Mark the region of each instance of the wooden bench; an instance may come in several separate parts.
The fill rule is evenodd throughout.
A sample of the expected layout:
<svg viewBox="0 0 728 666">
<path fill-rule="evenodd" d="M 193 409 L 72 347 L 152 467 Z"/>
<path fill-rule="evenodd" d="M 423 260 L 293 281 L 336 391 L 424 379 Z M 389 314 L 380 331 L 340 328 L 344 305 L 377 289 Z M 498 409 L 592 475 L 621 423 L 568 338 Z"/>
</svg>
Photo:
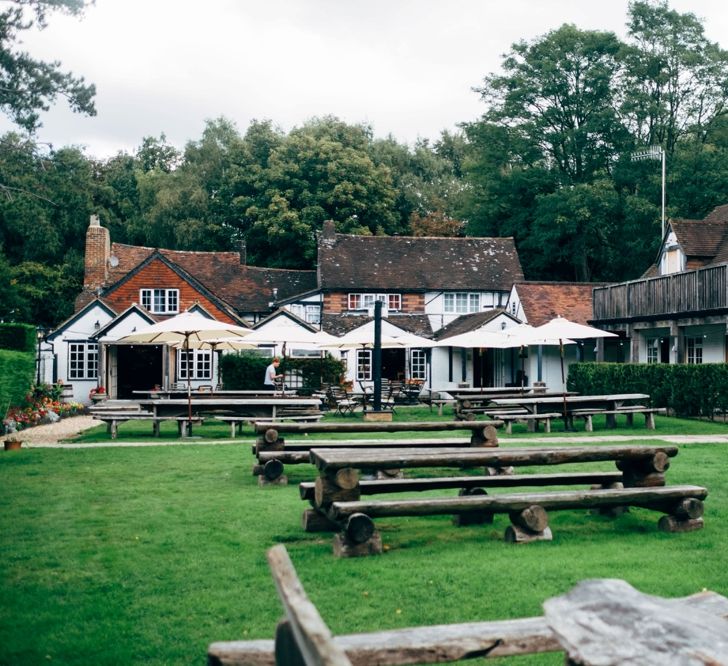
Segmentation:
<svg viewBox="0 0 728 666">
<path fill-rule="evenodd" d="M 191 430 L 189 427 L 190 420 L 188 416 L 155 416 L 150 412 L 138 412 L 126 411 L 114 412 L 107 411 L 92 414 L 94 419 L 105 422 L 107 426 L 107 431 L 111 436 L 112 439 L 116 439 L 118 434 L 118 426 L 122 423 L 134 420 L 143 420 L 152 422 L 152 434 L 156 437 L 160 437 L 160 423 L 166 421 L 176 421 L 178 428 L 178 433 L 180 437 L 187 437 L 191 435 Z M 193 416 L 192 421 L 193 424 L 199 425 L 204 423 L 204 418 Z"/>
<path fill-rule="evenodd" d="M 539 422 L 543 421 L 544 425 L 544 432 L 551 433 L 551 420 L 562 416 L 558 413 L 545 413 L 509 412 L 496 411 L 490 414 L 493 418 L 505 422 L 505 432 L 512 435 L 512 424 L 515 422 L 525 422 L 528 426 L 529 432 L 537 432 Z"/>
<path fill-rule="evenodd" d="M 448 663 L 457 661 L 566 651 L 570 663 L 591 665 L 608 655 L 611 663 L 623 663 L 627 657 L 620 650 L 627 649 L 631 663 L 677 663 L 684 654 L 702 655 L 706 663 L 719 663 L 728 650 L 725 621 L 728 617 L 728 599 L 708 590 L 684 598 L 666 599 L 642 594 L 624 581 L 615 579 L 582 581 L 567 594 L 545 601 L 545 616 L 496 621 L 416 627 L 368 633 L 333 636 L 306 593 L 284 546 L 279 544 L 268 550 L 267 558 L 286 617 L 275 630 L 275 639 L 215 642 L 207 648 L 207 666 L 274 666 L 278 664 L 316 664 L 330 666 L 402 666 L 406 664 Z M 587 623 L 573 621 L 586 613 L 595 620 Z M 665 643 L 665 636 L 671 637 L 669 647 Z"/>
<path fill-rule="evenodd" d="M 456 404 L 456 400 L 452 399 L 445 399 L 440 398 L 429 400 L 430 408 L 432 410 L 432 406 L 436 406 L 439 417 L 443 415 L 443 410 L 446 405 L 450 406 L 454 406 Z"/>
<path fill-rule="evenodd" d="M 425 422 L 417 422 L 305 423 L 288 423 L 265 421 L 255 421 L 254 426 L 257 436 L 253 451 L 259 462 L 253 466 L 253 474 L 258 476 L 260 484 L 272 483 L 283 484 L 288 482 L 283 473 L 285 464 L 306 464 L 310 462 L 308 453 L 312 447 L 321 446 L 338 448 L 377 447 L 381 448 L 408 446 L 406 440 L 383 440 L 374 444 L 370 442 L 364 443 L 353 441 L 341 442 L 334 439 L 329 442 L 318 440 L 287 445 L 281 433 L 303 434 L 324 433 L 335 434 L 413 432 L 445 432 L 459 430 L 471 430 L 471 436 L 469 442 L 471 446 L 498 447 L 497 428 L 502 426 L 502 422 L 494 421 L 487 423 L 478 421 L 460 422 L 447 421 Z M 468 444 L 467 441 L 433 441 L 432 446 L 451 447 L 460 447 Z"/>
<path fill-rule="evenodd" d="M 244 416 L 238 416 L 216 415 L 214 419 L 230 425 L 231 429 L 231 437 L 234 438 L 237 436 L 238 426 L 247 423 L 254 423 L 257 417 Z M 323 418 L 324 413 L 310 414 L 288 415 L 280 416 L 281 421 L 289 421 L 316 422 Z"/>
<path fill-rule="evenodd" d="M 634 414 L 643 414 L 645 417 L 645 425 L 647 429 L 655 429 L 654 413 L 666 414 L 666 408 L 652 408 L 641 405 L 630 405 L 611 410 L 603 409 L 590 409 L 588 408 L 569 410 L 568 415 L 569 420 L 573 423 L 573 418 L 583 418 L 585 422 L 585 430 L 589 432 L 593 432 L 593 416 L 598 415 L 606 415 L 606 428 L 616 428 L 616 415 L 625 415 L 627 418 L 627 424 L 632 427 Z"/>
<path fill-rule="evenodd" d="M 697 486 L 664 487 L 664 474 L 678 450 L 676 446 L 599 446 L 531 447 L 507 450 L 468 448 L 444 450 L 431 448 L 407 449 L 356 450 L 312 449 L 309 456 L 320 472 L 315 484 L 313 505 L 316 511 L 342 531 L 335 537 L 334 550 L 338 556 L 354 556 L 381 552 L 381 541 L 373 526 L 372 518 L 393 515 L 428 515 L 449 514 L 460 516 L 457 523 L 489 521 L 494 513 L 509 513 L 512 524 L 506 532 L 506 539 L 517 542 L 550 538 L 546 509 L 591 508 L 608 511 L 625 506 L 641 506 L 665 512 L 669 517 L 660 521 L 660 528 L 677 531 L 702 528 L 702 502 L 708 491 Z M 359 480 L 359 471 L 365 469 L 437 468 L 441 467 L 503 469 L 516 466 L 556 465 L 612 460 L 622 473 L 621 487 L 580 490 L 506 494 L 487 496 L 483 488 L 485 481 L 478 479 L 483 485 L 458 497 L 439 497 L 423 499 L 361 501 L 365 482 Z M 410 491 L 417 487 L 412 484 L 390 482 L 386 492 Z M 327 525 L 304 512 L 304 524 Z M 454 487 L 459 482 L 433 481 L 433 487 Z M 518 476 L 511 482 L 501 482 L 501 487 L 519 486 Z M 521 485 L 539 485 L 535 476 Z M 681 508 L 683 500 L 687 502 L 688 509 Z"/>
</svg>

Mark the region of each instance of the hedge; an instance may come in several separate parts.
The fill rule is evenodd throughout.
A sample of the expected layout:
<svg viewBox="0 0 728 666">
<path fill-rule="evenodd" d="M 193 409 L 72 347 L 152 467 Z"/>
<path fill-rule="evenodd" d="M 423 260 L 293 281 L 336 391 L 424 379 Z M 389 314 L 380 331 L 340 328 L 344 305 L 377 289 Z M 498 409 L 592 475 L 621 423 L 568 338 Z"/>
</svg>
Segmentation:
<svg viewBox="0 0 728 666">
<path fill-rule="evenodd" d="M 30 324 L 8 323 L 0 323 L 0 349 L 11 350 L 22 352 L 26 352 L 35 353 L 35 347 L 37 340 L 36 328 Z"/>
<path fill-rule="evenodd" d="M 4 418 L 9 407 L 21 405 L 33 382 L 35 373 L 35 355 L 31 353 L 5 350 L 0 349 L 0 420 Z"/>
<path fill-rule="evenodd" d="M 266 367 L 270 364 L 272 359 L 250 352 L 241 352 L 237 354 L 223 354 L 221 361 L 221 369 L 224 388 L 231 390 L 258 390 L 262 388 Z M 296 370 L 300 371 L 302 376 L 302 386 L 296 390 L 300 395 L 305 395 L 319 389 L 322 383 L 334 384 L 338 383 L 345 370 L 344 363 L 328 356 L 322 359 L 316 358 L 299 359 L 283 356 L 277 373 L 286 373 Z"/>
<path fill-rule="evenodd" d="M 584 394 L 626 393 L 637 392 L 650 394 L 652 406 L 669 408 L 678 416 L 707 416 L 712 418 L 716 410 L 728 412 L 728 364 L 633 364 L 611 363 L 577 363 L 569 367 L 568 389 Z"/>
</svg>

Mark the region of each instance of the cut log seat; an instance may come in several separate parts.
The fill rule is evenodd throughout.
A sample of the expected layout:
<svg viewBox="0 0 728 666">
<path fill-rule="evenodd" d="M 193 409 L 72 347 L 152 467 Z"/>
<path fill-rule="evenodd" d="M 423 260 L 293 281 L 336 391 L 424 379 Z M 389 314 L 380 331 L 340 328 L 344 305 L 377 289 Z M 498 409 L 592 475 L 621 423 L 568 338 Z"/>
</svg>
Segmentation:
<svg viewBox="0 0 728 666">
<path fill-rule="evenodd" d="M 658 527 L 665 531 L 685 531 L 703 528 L 702 503 L 708 493 L 704 487 L 686 485 L 648 488 L 620 488 L 581 490 L 565 490 L 487 495 L 465 495 L 450 497 L 418 499 L 335 501 L 328 508 L 327 517 L 342 527 L 344 537 L 354 541 L 356 536 L 347 534 L 347 526 L 354 515 L 359 525 L 367 519 L 385 517 L 443 515 L 492 515 L 498 513 L 508 513 L 513 524 L 506 529 L 505 539 L 512 543 L 551 538 L 547 510 L 602 509 L 629 506 L 640 507 L 668 514 L 672 520 L 660 520 Z M 696 518 L 686 515 L 685 506 L 691 506 L 691 512 Z"/>
<path fill-rule="evenodd" d="M 359 482 L 361 495 L 370 495 L 403 492 L 424 492 L 434 490 L 468 488 L 506 488 L 524 486 L 596 485 L 609 486 L 622 481 L 623 477 L 622 472 L 597 472 L 546 474 L 538 474 L 440 477 L 436 478 L 365 480 Z M 299 484 L 300 499 L 314 501 L 315 482 L 303 482 Z"/>
<path fill-rule="evenodd" d="M 643 414 L 645 418 L 645 425 L 647 429 L 655 430 L 654 414 L 666 414 L 666 408 L 649 408 L 642 406 L 627 406 L 612 410 L 606 410 L 602 413 L 606 415 L 607 427 L 616 427 L 616 422 L 615 417 L 618 415 L 625 415 L 629 426 L 633 425 L 633 420 L 634 414 Z"/>
</svg>

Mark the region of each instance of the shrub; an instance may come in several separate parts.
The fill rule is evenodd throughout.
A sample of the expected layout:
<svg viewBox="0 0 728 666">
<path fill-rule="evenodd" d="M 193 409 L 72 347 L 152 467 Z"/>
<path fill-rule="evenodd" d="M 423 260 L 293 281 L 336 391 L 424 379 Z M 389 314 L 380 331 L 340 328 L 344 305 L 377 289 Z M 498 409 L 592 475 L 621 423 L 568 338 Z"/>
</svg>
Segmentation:
<svg viewBox="0 0 728 666">
<path fill-rule="evenodd" d="M 35 359 L 33 354 L 24 352 L 0 350 L 0 417 L 4 417 L 6 410 L 12 405 L 21 405 L 32 383 L 35 370 Z"/>
<path fill-rule="evenodd" d="M 728 411 L 728 364 L 632 364 L 610 363 L 577 363 L 569 367 L 568 389 L 587 394 L 620 393 L 638 392 L 650 394 L 653 407 L 668 407 L 680 416 L 712 416 L 716 410 Z"/>
<path fill-rule="evenodd" d="M 22 352 L 35 353 L 35 347 L 37 340 L 35 327 L 29 324 L 11 323 L 0 323 L 0 349 L 12 350 Z"/>
<path fill-rule="evenodd" d="M 237 354 L 224 354 L 221 360 L 221 369 L 224 387 L 233 390 L 256 390 L 261 388 L 264 379 L 265 369 L 271 362 L 271 358 L 261 356 L 251 352 L 241 352 Z M 278 372 L 283 374 L 293 371 L 300 372 L 302 385 L 297 391 L 303 395 L 319 389 L 322 383 L 338 383 L 339 379 L 345 370 L 342 362 L 328 356 L 322 359 L 314 358 L 299 359 L 287 357 L 283 357 Z"/>
</svg>

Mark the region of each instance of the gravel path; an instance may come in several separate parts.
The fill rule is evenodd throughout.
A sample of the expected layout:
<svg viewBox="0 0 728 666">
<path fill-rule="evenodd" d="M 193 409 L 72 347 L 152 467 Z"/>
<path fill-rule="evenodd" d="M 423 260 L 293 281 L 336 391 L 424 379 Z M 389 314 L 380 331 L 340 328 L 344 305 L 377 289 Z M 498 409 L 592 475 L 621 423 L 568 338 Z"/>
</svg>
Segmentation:
<svg viewBox="0 0 728 666">
<path fill-rule="evenodd" d="M 16 438 L 24 442 L 33 443 L 56 443 L 62 440 L 73 437 L 87 429 L 100 425 L 103 422 L 95 420 L 91 415 L 81 415 L 62 419 L 57 422 L 52 424 L 42 425 L 26 429 L 16 433 Z"/>
</svg>

